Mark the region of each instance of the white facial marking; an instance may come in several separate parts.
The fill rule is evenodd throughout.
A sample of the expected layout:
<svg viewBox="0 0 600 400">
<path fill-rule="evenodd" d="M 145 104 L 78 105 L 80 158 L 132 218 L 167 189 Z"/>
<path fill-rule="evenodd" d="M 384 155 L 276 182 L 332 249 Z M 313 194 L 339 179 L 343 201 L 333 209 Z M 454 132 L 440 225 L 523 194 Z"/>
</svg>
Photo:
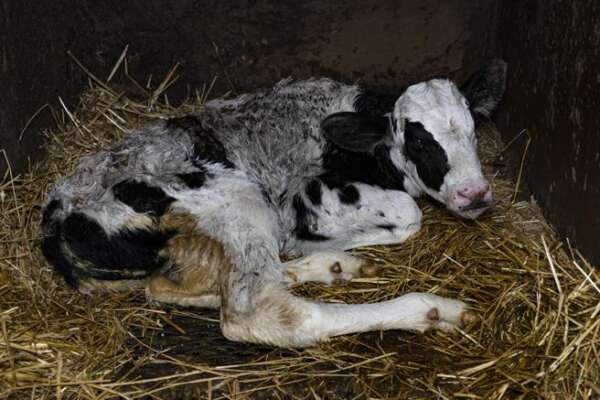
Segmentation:
<svg viewBox="0 0 600 400">
<path fill-rule="evenodd" d="M 468 103 L 458 89 L 451 81 L 435 79 L 410 86 L 395 104 L 394 117 L 397 122 L 394 138 L 399 150 L 390 152 L 392 161 L 407 174 L 407 189 L 410 193 L 417 191 L 424 192 L 446 205 L 449 210 L 463 217 L 474 218 L 481 214 L 491 203 L 492 197 L 488 182 L 484 178 L 478 156 L 474 122 L 468 107 Z M 433 188 L 427 185 L 419 174 L 416 163 L 406 155 L 404 129 L 405 121 L 420 123 L 439 145 L 447 158 L 447 173 L 438 173 L 443 182 L 438 188 Z M 428 157 L 426 162 L 440 161 L 434 158 Z M 439 170 L 445 170 L 441 164 Z"/>
</svg>

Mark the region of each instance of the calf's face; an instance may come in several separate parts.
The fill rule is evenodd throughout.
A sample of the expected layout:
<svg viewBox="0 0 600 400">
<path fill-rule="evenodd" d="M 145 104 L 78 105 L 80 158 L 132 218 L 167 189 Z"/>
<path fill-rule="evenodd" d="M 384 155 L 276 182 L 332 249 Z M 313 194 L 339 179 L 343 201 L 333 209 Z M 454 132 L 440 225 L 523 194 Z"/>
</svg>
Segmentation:
<svg viewBox="0 0 600 400">
<path fill-rule="evenodd" d="M 466 99 L 452 82 L 445 80 L 432 80 L 409 87 L 396 103 L 393 115 L 392 128 L 390 134 L 393 144 L 390 149 L 390 158 L 397 167 L 407 175 L 407 186 L 413 185 L 418 192 L 424 192 L 445 205 L 453 213 L 466 218 L 476 218 L 492 204 L 492 193 L 489 183 L 483 176 L 477 152 L 477 141 L 474 121 Z"/>
<path fill-rule="evenodd" d="M 427 194 L 442 203 L 452 212 L 464 218 L 476 218 L 492 205 L 492 189 L 483 175 L 477 152 L 477 142 L 474 117 L 489 117 L 503 94 L 506 69 L 506 64 L 499 60 L 493 60 L 473 76 L 460 91 L 452 81 L 435 79 L 411 86 L 399 97 L 391 114 L 379 117 L 357 113 L 340 113 L 332 115 L 323 121 L 322 127 L 325 137 L 343 149 L 356 152 L 368 152 L 377 157 L 387 157 L 379 164 L 393 167 L 398 174 L 405 174 L 404 187 L 412 195 Z"/>
</svg>

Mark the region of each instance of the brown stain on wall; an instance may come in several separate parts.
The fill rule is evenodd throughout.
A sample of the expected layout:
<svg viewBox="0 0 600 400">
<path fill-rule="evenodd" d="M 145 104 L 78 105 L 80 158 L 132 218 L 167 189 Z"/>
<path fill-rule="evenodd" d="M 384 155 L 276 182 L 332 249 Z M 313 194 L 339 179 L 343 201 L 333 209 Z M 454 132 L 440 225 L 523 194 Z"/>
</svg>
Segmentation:
<svg viewBox="0 0 600 400">
<path fill-rule="evenodd" d="M 507 142 L 524 129 L 528 130 L 533 140 L 527 155 L 526 168 L 527 184 L 548 218 L 558 229 L 564 238 L 569 238 L 596 264 L 600 264 L 600 248 L 597 244 L 600 231 L 600 1 L 549 2 L 540 0 L 526 0 L 517 7 L 511 2 L 503 2 L 498 39 L 499 49 L 509 64 L 507 91 L 498 116 L 499 124 Z"/>
</svg>

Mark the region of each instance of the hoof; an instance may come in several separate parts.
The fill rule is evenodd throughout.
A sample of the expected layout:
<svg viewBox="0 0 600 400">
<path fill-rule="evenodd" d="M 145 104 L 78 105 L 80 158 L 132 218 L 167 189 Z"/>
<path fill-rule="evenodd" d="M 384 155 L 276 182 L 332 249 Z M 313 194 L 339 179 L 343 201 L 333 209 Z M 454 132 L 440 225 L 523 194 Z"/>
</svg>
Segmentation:
<svg viewBox="0 0 600 400">
<path fill-rule="evenodd" d="M 338 262 L 336 262 L 330 266 L 330 271 L 335 274 L 339 274 L 342 272 L 342 268 L 340 263 Z"/>
<path fill-rule="evenodd" d="M 472 311 L 463 311 L 460 316 L 460 321 L 462 326 L 470 325 L 476 323 L 479 319 L 477 315 Z"/>
<path fill-rule="evenodd" d="M 367 264 L 361 266 L 359 270 L 360 276 L 363 277 L 375 277 L 379 275 L 379 267 L 376 265 L 371 263 L 367 263 Z"/>
<path fill-rule="evenodd" d="M 427 312 L 426 316 L 429 321 L 439 321 L 440 317 L 439 318 L 439 313 L 437 308 L 432 308 Z"/>
</svg>

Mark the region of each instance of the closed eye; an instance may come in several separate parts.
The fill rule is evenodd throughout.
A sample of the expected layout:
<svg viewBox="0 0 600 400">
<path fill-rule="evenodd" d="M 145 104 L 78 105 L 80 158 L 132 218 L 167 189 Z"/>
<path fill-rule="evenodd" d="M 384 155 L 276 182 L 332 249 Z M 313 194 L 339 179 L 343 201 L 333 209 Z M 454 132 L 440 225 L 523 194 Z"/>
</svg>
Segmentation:
<svg viewBox="0 0 600 400">
<path fill-rule="evenodd" d="M 432 136 L 429 132 L 422 128 L 422 125 L 419 123 L 414 123 L 409 121 L 406 126 L 405 131 L 405 144 L 415 150 L 419 150 L 421 149 L 431 142 L 434 141 Z"/>
<path fill-rule="evenodd" d="M 445 176 L 449 170 L 448 159 L 444 150 L 440 144 L 435 139 L 431 133 L 427 131 L 420 122 L 407 121 L 404 133 L 405 145 L 404 152 L 408 160 L 414 163 L 416 167 L 418 175 L 425 185 L 434 190 L 439 191 Z"/>
</svg>

